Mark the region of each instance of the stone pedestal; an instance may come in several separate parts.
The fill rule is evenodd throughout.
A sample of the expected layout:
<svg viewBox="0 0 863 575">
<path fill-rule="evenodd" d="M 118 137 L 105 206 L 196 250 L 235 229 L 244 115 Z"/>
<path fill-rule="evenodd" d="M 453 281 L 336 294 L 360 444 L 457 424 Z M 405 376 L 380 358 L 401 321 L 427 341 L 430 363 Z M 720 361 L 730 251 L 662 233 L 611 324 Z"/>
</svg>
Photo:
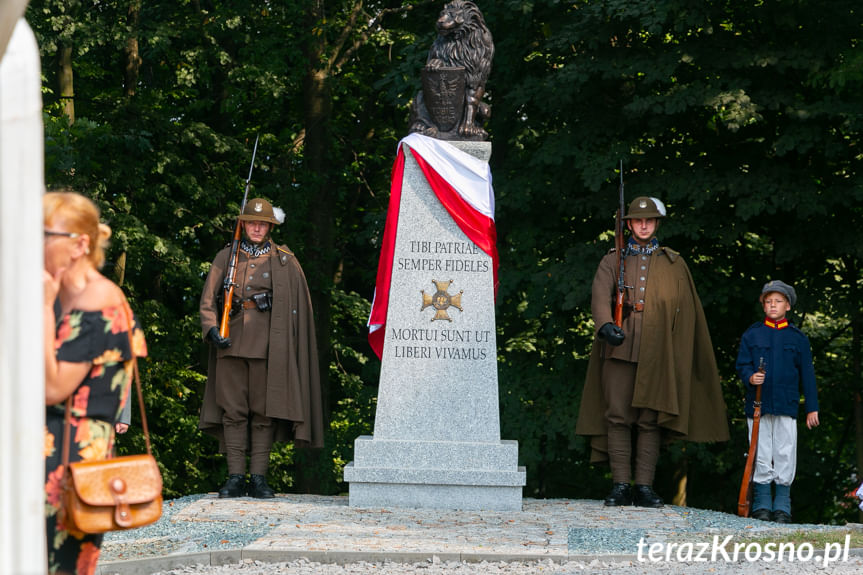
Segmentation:
<svg viewBox="0 0 863 575">
<path fill-rule="evenodd" d="M 518 451 L 517 441 L 501 441 L 500 433 L 492 259 L 466 236 L 439 201 L 405 143 L 405 163 L 374 433 L 356 438 L 354 460 L 345 467 L 344 478 L 350 485 L 350 506 L 395 506 L 457 509 L 520 510 L 525 470 L 517 465 Z M 449 142 L 457 148 L 487 162 L 492 150 L 489 142 Z"/>
</svg>

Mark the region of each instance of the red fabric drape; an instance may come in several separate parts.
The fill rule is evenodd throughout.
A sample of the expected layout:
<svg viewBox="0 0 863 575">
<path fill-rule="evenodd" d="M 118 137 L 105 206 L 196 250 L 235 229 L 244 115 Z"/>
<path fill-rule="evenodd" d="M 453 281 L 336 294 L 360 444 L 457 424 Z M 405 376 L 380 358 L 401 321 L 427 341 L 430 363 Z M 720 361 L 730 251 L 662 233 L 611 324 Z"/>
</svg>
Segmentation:
<svg viewBox="0 0 863 575">
<path fill-rule="evenodd" d="M 382 357 L 395 245 L 405 160 L 401 143 L 392 172 L 391 191 L 376 281 L 374 300 L 368 324 L 370 332 L 368 336 L 370 345 L 378 357 Z M 431 188 L 441 203 L 462 231 L 484 252 L 492 258 L 494 293 L 496 297 L 498 286 L 498 269 L 499 261 L 496 243 L 496 229 L 494 220 L 478 211 L 459 194 L 419 153 L 411 149 L 412 154 L 425 176 Z"/>
</svg>

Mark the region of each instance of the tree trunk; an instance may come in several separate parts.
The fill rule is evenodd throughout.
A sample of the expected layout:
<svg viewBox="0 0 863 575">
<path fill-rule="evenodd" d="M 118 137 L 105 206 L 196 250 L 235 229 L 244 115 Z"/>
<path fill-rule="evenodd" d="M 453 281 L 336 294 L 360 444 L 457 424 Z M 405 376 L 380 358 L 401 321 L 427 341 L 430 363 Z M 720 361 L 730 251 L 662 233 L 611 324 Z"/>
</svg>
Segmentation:
<svg viewBox="0 0 863 575">
<path fill-rule="evenodd" d="M 63 103 L 64 114 L 69 118 L 70 124 L 75 122 L 74 89 L 73 84 L 72 51 L 73 49 L 71 43 L 60 43 L 58 51 L 58 62 L 59 70 L 58 77 L 60 98 Z"/>
<path fill-rule="evenodd" d="M 114 271 L 113 276 L 115 283 L 122 288 L 125 280 L 126 262 L 126 251 L 123 251 L 118 257 L 114 266 Z"/>
<path fill-rule="evenodd" d="M 127 14 L 127 25 L 129 30 L 129 34 L 126 40 L 125 51 L 124 86 L 124 97 L 129 98 L 135 95 L 142 59 L 139 52 L 138 28 L 141 6 L 141 0 L 133 0 L 129 6 Z"/>
<path fill-rule="evenodd" d="M 310 209 L 308 219 L 310 223 L 305 261 L 301 262 L 306 270 L 316 319 L 315 323 L 320 367 L 322 399 L 325 427 L 329 422 L 330 407 L 329 402 L 330 394 L 328 372 L 330 353 L 330 316 L 331 292 L 335 269 L 333 230 L 333 184 L 328 180 L 330 172 L 327 160 L 330 143 L 329 123 L 332 106 L 326 67 L 326 35 L 310 35 L 306 50 L 306 72 L 303 89 L 304 93 L 304 116 L 305 136 L 303 154 L 308 175 L 307 191 Z M 300 492 L 314 492 L 319 483 L 314 474 L 318 454 L 304 453 L 300 458 L 304 463 L 295 479 L 295 484 Z M 310 27 L 318 25 L 324 16 L 324 4 L 319 0 L 312 3 L 307 12 L 307 23 Z"/>
<path fill-rule="evenodd" d="M 672 500 L 673 505 L 685 507 L 687 504 L 687 491 L 688 469 L 688 459 L 685 455 L 680 461 L 674 473 L 675 493 Z"/>
</svg>

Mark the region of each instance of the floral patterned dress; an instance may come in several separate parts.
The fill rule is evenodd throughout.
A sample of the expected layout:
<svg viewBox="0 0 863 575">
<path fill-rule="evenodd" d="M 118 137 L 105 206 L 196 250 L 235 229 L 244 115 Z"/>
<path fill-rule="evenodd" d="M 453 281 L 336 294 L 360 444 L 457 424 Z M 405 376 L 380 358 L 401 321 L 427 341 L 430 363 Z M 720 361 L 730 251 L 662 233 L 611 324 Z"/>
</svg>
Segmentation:
<svg viewBox="0 0 863 575">
<path fill-rule="evenodd" d="M 128 319 L 123 306 L 115 306 L 96 311 L 73 310 L 63 317 L 58 324 L 55 341 L 57 361 L 93 364 L 91 370 L 71 396 L 71 415 L 69 461 L 104 459 L 113 452 L 113 425 L 118 418 L 126 401 L 133 383 Z M 95 570 L 103 535 L 85 535 L 81 539 L 65 529 L 59 515 L 63 470 L 62 460 L 65 402 L 46 408 L 45 454 L 46 464 L 45 488 L 46 492 L 46 522 L 49 572 L 66 571 L 79 575 L 91 575 Z M 138 322 L 133 318 L 133 343 L 135 356 L 146 357 L 146 343 Z"/>
</svg>

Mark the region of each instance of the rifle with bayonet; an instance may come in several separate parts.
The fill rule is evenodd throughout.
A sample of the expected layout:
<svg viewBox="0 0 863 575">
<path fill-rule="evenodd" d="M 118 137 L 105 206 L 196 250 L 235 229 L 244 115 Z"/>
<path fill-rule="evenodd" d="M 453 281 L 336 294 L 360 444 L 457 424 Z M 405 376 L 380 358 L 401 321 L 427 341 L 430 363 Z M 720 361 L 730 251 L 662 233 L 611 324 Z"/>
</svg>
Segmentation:
<svg viewBox="0 0 863 575">
<path fill-rule="evenodd" d="M 620 164 L 619 205 L 616 216 L 615 243 L 618 267 L 617 286 L 614 305 L 614 311 L 613 316 L 614 322 L 617 327 L 622 327 L 625 289 L 624 275 L 625 269 L 625 258 L 624 253 L 625 243 L 623 225 L 624 227 L 624 194 L 623 171 L 623 164 L 621 159 Z"/>
<path fill-rule="evenodd" d="M 232 307 L 234 289 L 236 285 L 235 280 L 239 249 L 242 231 L 241 221 L 238 215 L 235 226 L 228 263 L 226 274 L 223 283 L 223 306 L 219 330 L 219 337 L 224 338 L 229 338 L 229 320 Z M 256 136 L 249 173 L 246 182 L 244 195 L 240 208 L 239 216 L 243 214 L 247 200 L 258 142 L 258 136 Z"/>
</svg>

